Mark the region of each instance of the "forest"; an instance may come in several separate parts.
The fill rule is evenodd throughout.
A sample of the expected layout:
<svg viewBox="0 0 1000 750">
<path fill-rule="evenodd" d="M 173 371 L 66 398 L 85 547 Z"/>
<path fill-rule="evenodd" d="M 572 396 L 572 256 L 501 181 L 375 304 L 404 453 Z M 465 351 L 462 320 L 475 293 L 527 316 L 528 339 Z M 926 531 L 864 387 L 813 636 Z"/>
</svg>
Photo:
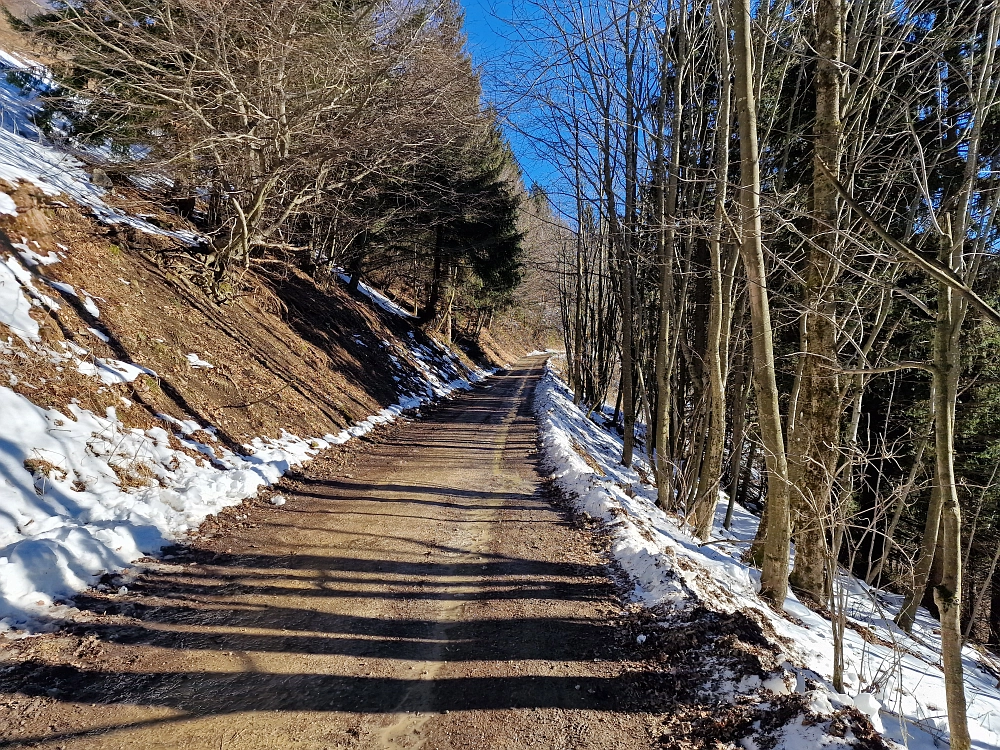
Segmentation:
<svg viewBox="0 0 1000 750">
<path fill-rule="evenodd" d="M 857 578 L 907 595 L 895 623 L 908 632 L 917 606 L 924 603 L 941 619 L 952 748 L 968 748 L 960 648 L 967 639 L 1000 642 L 1000 511 L 997 479 L 998 239 L 1000 132 L 998 46 L 1000 7 L 989 1 L 719 3 L 534 1 L 521 6 L 515 23 L 526 44 L 516 63 L 534 73 L 521 120 L 558 167 L 563 217 L 573 239 L 557 259 L 568 373 L 578 404 L 612 404 L 624 438 L 623 465 L 642 450 L 654 467 L 660 506 L 681 514 L 707 540 L 718 494 L 760 510 L 764 518 L 748 555 L 762 568 L 761 595 L 780 604 L 790 587 L 838 621 L 842 608 L 833 574 L 841 564 Z"/>
<path fill-rule="evenodd" d="M 251 266 L 300 267 L 322 282 L 347 273 L 354 291 L 363 276 L 394 290 L 418 319 L 449 342 L 460 318 L 463 332 L 477 332 L 497 314 L 512 310 L 513 294 L 524 274 L 524 226 L 519 208 L 526 196 L 518 167 L 494 111 L 483 103 L 479 75 L 465 46 L 461 7 L 454 2 L 348 3 L 327 0 L 233 1 L 90 0 L 56 5 L 52 12 L 10 21 L 57 61 L 52 67 L 56 82 L 43 93 L 46 106 L 33 120 L 84 154 L 96 149 L 109 160 L 100 172 L 107 184 L 157 188 L 182 217 L 191 219 L 206 240 L 178 260 L 178 270 L 224 303 L 246 292 L 243 276 Z"/>
</svg>

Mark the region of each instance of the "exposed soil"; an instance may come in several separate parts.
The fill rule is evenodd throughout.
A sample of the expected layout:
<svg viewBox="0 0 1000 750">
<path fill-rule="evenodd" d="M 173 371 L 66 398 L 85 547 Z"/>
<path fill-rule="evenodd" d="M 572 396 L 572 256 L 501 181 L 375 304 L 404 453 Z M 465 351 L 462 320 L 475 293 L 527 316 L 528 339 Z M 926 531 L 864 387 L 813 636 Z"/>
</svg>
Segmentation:
<svg viewBox="0 0 1000 750">
<path fill-rule="evenodd" d="M 154 370 L 158 377 L 141 376 L 133 383 L 107 386 L 43 357 L 27 354 L 15 338 L 8 353 L 0 353 L 0 378 L 40 406 L 64 409 L 72 401 L 101 415 L 111 406 L 128 426 L 147 428 L 160 423 L 159 412 L 216 426 L 221 438 L 233 449 L 255 437 L 278 437 L 283 429 L 305 437 L 335 433 L 397 401 L 403 389 L 424 391 L 417 366 L 410 367 L 410 382 L 394 380 L 393 349 L 398 353 L 412 340 L 431 345 L 425 334 L 405 320 L 353 295 L 334 279 L 323 285 L 290 266 L 270 273 L 267 263 L 243 278 L 247 292 L 229 304 L 219 305 L 186 279 L 161 238 L 99 225 L 74 207 L 45 197 L 35 188 L 24 184 L 10 193 L 18 206 L 19 216 L 0 216 L 0 253 L 17 257 L 13 242 L 37 242 L 41 254 L 60 252 L 62 262 L 32 268 L 38 288 L 58 301 L 60 309 L 32 308 L 44 344 L 58 352 L 66 342 L 84 347 L 95 356 L 132 362 Z M 52 281 L 71 285 L 95 298 L 101 317 L 94 319 L 77 295 L 48 284 Z M 212 364 L 213 368 L 194 368 L 186 358 L 190 352 Z"/>
</svg>

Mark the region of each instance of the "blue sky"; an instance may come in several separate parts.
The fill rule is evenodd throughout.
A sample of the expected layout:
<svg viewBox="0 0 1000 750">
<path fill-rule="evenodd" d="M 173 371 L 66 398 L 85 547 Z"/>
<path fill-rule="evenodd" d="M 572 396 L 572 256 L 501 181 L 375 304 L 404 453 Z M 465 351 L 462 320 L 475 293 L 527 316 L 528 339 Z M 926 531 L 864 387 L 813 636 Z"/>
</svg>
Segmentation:
<svg viewBox="0 0 1000 750">
<path fill-rule="evenodd" d="M 508 48 L 504 36 L 504 20 L 511 17 L 511 0 L 463 0 L 462 4 L 465 9 L 465 26 L 469 39 L 469 47 L 478 62 L 484 62 L 489 58 L 502 54 Z"/>
<path fill-rule="evenodd" d="M 496 102 L 506 89 L 501 78 L 510 73 L 503 63 L 504 55 L 510 50 L 507 38 L 511 31 L 508 23 L 513 14 L 513 0 L 461 0 L 465 11 L 465 29 L 468 36 L 468 47 L 477 66 L 482 69 L 482 83 L 487 101 Z M 506 132 L 523 171 L 525 187 L 530 187 L 533 181 L 545 185 L 553 180 L 552 168 L 536 156 L 531 148 L 519 135 L 508 128 Z"/>
</svg>

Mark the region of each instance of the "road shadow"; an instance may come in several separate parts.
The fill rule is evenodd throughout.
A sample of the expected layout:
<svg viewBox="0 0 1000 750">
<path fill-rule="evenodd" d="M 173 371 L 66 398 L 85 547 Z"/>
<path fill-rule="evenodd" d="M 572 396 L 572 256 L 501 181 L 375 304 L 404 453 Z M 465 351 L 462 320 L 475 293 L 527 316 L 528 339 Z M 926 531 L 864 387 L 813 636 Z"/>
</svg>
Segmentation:
<svg viewBox="0 0 1000 750">
<path fill-rule="evenodd" d="M 174 550 L 181 556 L 169 570 L 147 571 L 129 587 L 138 596 L 132 602 L 96 595 L 78 600 L 77 606 L 94 614 L 116 616 L 76 627 L 70 632 L 106 643 L 181 651 L 210 651 L 229 654 L 277 653 L 301 663 L 303 657 L 345 656 L 365 660 L 385 660 L 501 663 L 503 671 L 517 672 L 516 664 L 531 661 L 574 663 L 586 674 L 585 662 L 624 662 L 633 658 L 618 626 L 601 618 L 505 617 L 444 622 L 435 619 L 391 618 L 319 611 L 306 607 L 279 606 L 285 598 L 301 604 L 302 596 L 470 600 L 526 599 L 616 604 L 616 593 L 603 567 L 497 556 L 478 562 L 410 562 L 330 556 L 214 555 L 194 550 Z M 294 673 L 195 671 L 130 672 L 101 663 L 94 667 L 25 661 L 0 676 L 0 687 L 6 692 L 49 697 L 78 704 L 164 707 L 182 711 L 184 716 L 152 723 L 250 711 L 305 711 L 380 714 L 405 710 L 427 712 L 548 708 L 612 711 L 647 711 L 655 708 L 639 674 L 613 676 L 517 675 L 426 680 L 396 677 Z M 139 724 L 120 724 L 107 728 L 0 741 L 0 748 L 116 732 Z M 266 606 L 253 603 L 260 596 L 278 603 Z"/>
</svg>

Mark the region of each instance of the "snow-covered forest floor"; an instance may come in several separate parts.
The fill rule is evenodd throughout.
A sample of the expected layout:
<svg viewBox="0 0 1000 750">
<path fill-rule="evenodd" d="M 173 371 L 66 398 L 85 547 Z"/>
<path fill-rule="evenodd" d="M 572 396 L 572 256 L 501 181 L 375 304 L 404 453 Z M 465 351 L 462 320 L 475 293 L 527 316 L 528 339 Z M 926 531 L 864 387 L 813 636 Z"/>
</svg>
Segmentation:
<svg viewBox="0 0 1000 750">
<path fill-rule="evenodd" d="M 551 368 L 536 391 L 535 405 L 547 469 L 561 490 L 574 499 L 580 511 L 600 521 L 611 536 L 611 555 L 631 579 L 633 599 L 662 617 L 663 638 L 670 637 L 672 618 L 702 608 L 721 614 L 743 613 L 759 623 L 773 650 L 778 668 L 770 674 L 738 674 L 720 667 L 708 687 L 724 702 L 752 694 L 764 702 L 790 693 L 804 696 L 799 717 L 771 731 L 762 731 L 744 741 L 745 748 L 759 747 L 763 736 L 778 747 L 805 748 L 852 742 L 832 735 L 830 717 L 844 707 L 856 706 L 886 739 L 905 747 L 927 749 L 943 746 L 948 736 L 938 623 L 922 608 L 910 636 L 891 622 L 902 598 L 870 587 L 843 572 L 837 582 L 848 620 L 844 645 L 846 694 L 838 694 L 832 687 L 834 643 L 830 621 L 789 596 L 780 615 L 758 598 L 759 572 L 741 561 L 757 529 L 758 518 L 737 505 L 731 532 L 722 530 L 726 501 L 721 497 L 711 542 L 700 544 L 676 517 L 659 510 L 649 467 L 637 459 L 633 470 L 620 466 L 621 439 L 589 419 L 573 402 L 572 394 Z M 964 650 L 965 683 L 974 748 L 1000 748 L 1000 689 L 996 659 L 970 646 Z"/>
</svg>

